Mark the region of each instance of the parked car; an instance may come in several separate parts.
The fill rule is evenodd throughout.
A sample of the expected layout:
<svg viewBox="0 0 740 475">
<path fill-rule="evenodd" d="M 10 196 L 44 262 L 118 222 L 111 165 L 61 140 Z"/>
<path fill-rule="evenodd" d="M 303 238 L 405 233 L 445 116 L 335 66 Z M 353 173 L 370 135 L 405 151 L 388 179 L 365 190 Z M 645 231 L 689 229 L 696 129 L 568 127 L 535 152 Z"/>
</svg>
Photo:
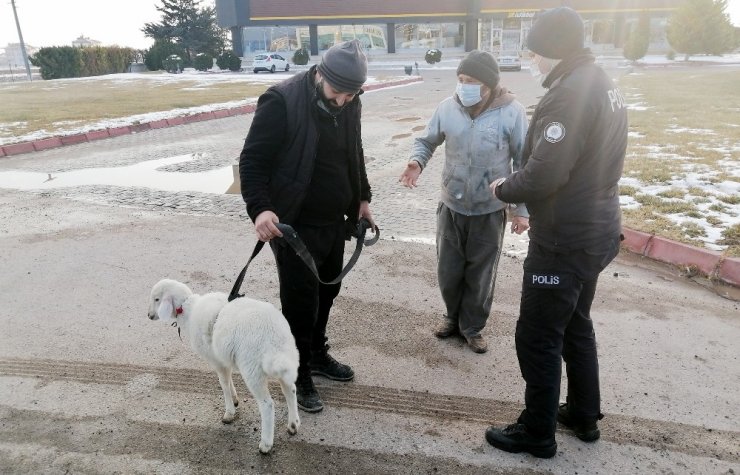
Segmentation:
<svg viewBox="0 0 740 475">
<path fill-rule="evenodd" d="M 258 73 L 260 71 L 268 71 L 273 74 L 276 70 L 289 71 L 289 64 L 287 60 L 279 54 L 275 53 L 266 53 L 264 54 L 259 54 L 254 57 L 252 68 L 254 73 Z"/>
<path fill-rule="evenodd" d="M 497 62 L 500 70 L 506 70 L 521 71 L 521 59 L 520 55 L 518 51 L 502 51 L 498 56 Z"/>
</svg>

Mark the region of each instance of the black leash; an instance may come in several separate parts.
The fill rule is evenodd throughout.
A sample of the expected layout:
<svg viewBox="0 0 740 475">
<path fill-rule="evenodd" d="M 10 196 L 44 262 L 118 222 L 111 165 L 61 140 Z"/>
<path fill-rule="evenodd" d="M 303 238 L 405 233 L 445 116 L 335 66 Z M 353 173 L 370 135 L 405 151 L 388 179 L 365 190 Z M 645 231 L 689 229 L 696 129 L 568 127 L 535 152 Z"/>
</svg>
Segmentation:
<svg viewBox="0 0 740 475">
<path fill-rule="evenodd" d="M 368 240 L 365 239 L 366 232 L 373 227 L 367 219 L 361 218 L 358 224 L 357 234 L 355 236 L 357 240 L 355 250 L 347 263 L 338 276 L 334 279 L 328 282 L 323 281 L 319 276 L 314 260 L 295 230 L 290 225 L 282 223 L 277 223 L 276 226 L 282 233 L 284 239 L 309 268 L 320 283 L 328 285 L 336 284 L 341 281 L 357 262 L 363 246 L 370 246 L 376 243 L 379 239 L 380 233 L 377 226 L 374 227 L 374 237 Z M 243 294 L 238 294 L 247 270 L 253 259 L 257 256 L 264 246 L 265 241 L 258 241 L 247 263 L 241 271 L 234 285 L 228 298 L 228 302 L 245 295 Z"/>
</svg>

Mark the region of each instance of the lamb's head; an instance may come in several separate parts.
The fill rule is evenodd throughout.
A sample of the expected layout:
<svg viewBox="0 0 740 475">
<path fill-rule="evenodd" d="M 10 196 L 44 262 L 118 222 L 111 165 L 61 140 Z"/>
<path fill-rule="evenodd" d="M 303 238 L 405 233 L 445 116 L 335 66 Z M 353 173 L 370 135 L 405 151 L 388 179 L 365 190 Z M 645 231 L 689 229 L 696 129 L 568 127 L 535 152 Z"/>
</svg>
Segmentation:
<svg viewBox="0 0 740 475">
<path fill-rule="evenodd" d="M 148 314 L 149 320 L 161 320 L 168 324 L 174 322 L 178 310 L 193 292 L 184 284 L 174 280 L 168 279 L 163 279 L 153 286 L 151 293 Z"/>
</svg>

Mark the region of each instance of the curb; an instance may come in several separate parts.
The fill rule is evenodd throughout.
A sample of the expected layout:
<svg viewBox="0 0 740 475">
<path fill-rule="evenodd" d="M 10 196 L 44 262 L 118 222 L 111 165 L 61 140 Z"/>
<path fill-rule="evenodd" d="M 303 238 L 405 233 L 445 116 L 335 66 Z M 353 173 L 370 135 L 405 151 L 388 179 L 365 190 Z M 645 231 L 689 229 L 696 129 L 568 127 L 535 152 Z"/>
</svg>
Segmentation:
<svg viewBox="0 0 740 475">
<path fill-rule="evenodd" d="M 730 257 L 724 257 L 718 252 L 700 248 L 686 244 L 677 242 L 655 235 L 629 229 L 624 227 L 622 231 L 625 238 L 621 247 L 635 253 L 662 262 L 678 266 L 695 268 L 703 275 L 711 279 L 717 279 L 725 283 L 740 288 L 740 258 Z"/>
<path fill-rule="evenodd" d="M 239 115 L 253 113 L 257 105 L 246 105 L 234 108 L 203 112 L 194 114 L 111 128 L 90 131 L 73 135 L 49 137 L 32 141 L 15 143 L 0 147 L 0 158 L 7 157 L 65 146 L 72 145 L 125 135 L 143 132 L 150 130 Z M 384 83 L 372 84 L 363 87 L 364 92 L 395 86 L 409 84 L 424 80 L 419 76 Z"/>
</svg>

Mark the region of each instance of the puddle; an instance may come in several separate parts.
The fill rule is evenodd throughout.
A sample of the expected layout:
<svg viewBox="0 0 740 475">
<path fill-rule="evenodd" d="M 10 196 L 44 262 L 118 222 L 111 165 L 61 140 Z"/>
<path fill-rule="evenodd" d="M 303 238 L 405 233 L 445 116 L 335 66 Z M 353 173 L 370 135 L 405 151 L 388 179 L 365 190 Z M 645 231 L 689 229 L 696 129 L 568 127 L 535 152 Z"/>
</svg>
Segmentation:
<svg viewBox="0 0 740 475">
<path fill-rule="evenodd" d="M 143 162 L 133 165 L 120 167 L 83 169 L 68 172 L 52 173 L 28 172 L 14 171 L 0 172 L 0 188 L 23 190 L 39 190 L 92 185 L 102 185 L 128 187 L 142 187 L 174 192 L 185 191 L 224 194 L 234 180 L 231 166 L 200 172 L 176 172 L 160 171 L 156 169 L 164 166 L 187 162 L 194 158 L 194 154 L 188 154 Z"/>
</svg>

